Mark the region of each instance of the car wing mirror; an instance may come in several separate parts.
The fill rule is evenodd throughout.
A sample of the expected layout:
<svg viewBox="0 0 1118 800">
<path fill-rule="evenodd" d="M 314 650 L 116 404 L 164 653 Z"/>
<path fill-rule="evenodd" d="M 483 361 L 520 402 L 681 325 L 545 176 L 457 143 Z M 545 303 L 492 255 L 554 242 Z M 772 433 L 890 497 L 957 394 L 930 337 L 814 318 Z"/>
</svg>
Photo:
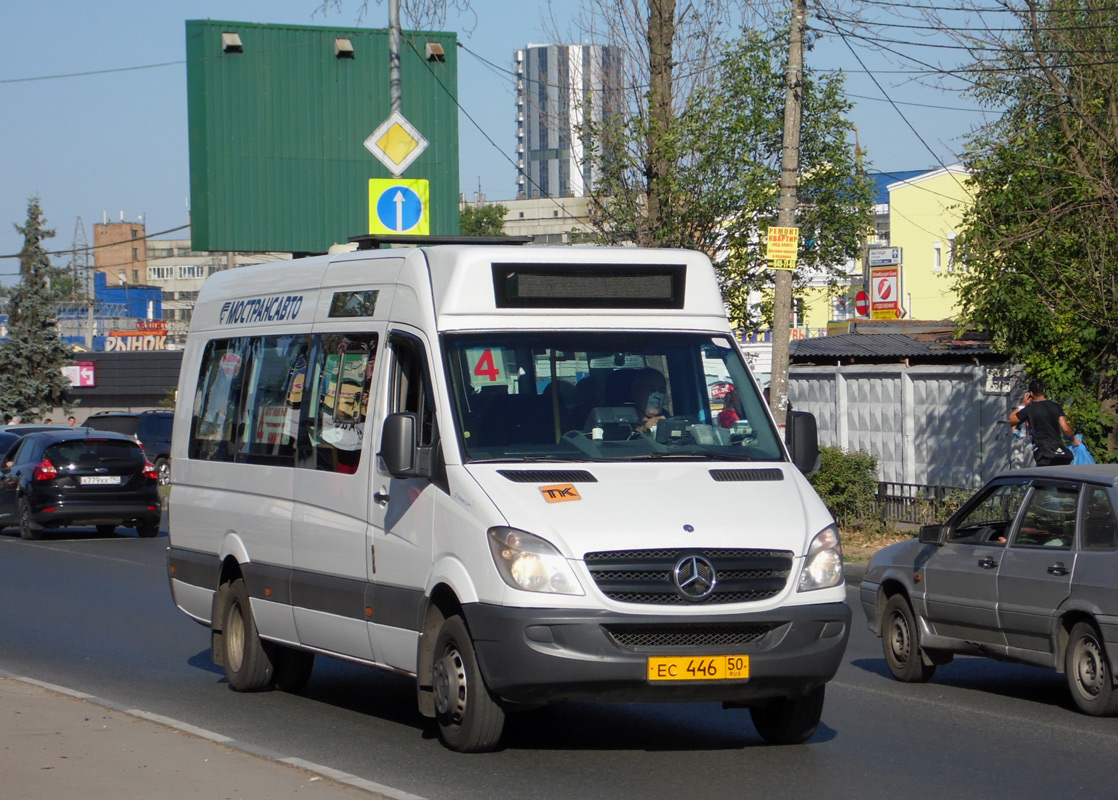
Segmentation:
<svg viewBox="0 0 1118 800">
<path fill-rule="evenodd" d="M 947 526 L 939 524 L 923 525 L 919 531 L 919 541 L 924 544 L 941 545 L 946 541 L 947 530 Z"/>
</svg>

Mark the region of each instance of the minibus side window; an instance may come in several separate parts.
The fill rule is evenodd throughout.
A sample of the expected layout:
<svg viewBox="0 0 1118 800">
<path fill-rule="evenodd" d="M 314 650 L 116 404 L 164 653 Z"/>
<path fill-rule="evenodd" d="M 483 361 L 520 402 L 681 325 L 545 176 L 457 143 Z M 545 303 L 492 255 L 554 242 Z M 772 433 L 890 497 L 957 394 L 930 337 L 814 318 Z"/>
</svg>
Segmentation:
<svg viewBox="0 0 1118 800">
<path fill-rule="evenodd" d="M 243 423 L 239 437 L 238 461 L 279 466 L 293 466 L 297 433 L 311 337 L 304 335 L 285 335 L 257 338 L 253 341 L 250 374 L 245 391 Z"/>
<path fill-rule="evenodd" d="M 240 418 L 240 401 L 249 339 L 213 340 L 207 344 L 202 358 L 194 403 L 188 454 L 190 458 L 220 461 L 232 461 L 235 457 L 235 421 Z"/>
<path fill-rule="evenodd" d="M 297 451 L 299 467 L 352 474 L 359 468 L 378 338 L 375 333 L 331 334 L 316 336 L 310 377 L 304 383 L 303 395 L 307 397 L 309 406 L 299 433 Z"/>
</svg>

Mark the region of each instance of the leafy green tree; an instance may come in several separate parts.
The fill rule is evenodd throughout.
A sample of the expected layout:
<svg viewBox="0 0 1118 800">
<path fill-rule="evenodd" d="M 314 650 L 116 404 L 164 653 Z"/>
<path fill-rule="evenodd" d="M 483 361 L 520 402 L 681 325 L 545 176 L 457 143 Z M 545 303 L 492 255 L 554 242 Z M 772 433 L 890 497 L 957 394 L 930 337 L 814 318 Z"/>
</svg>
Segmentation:
<svg viewBox="0 0 1118 800">
<path fill-rule="evenodd" d="M 974 95 L 987 105 L 1005 110 L 996 120 L 977 130 L 968 142 L 964 162 L 971 174 L 972 205 L 966 211 L 957 244 L 964 266 L 955 282 L 962 309 L 959 324 L 983 326 L 993 334 L 994 345 L 1047 384 L 1048 395 L 1064 402 L 1073 426 L 1083 434 L 1097 456 L 1107 438 L 1114 449 L 1114 415 L 1118 381 L 1118 196 L 1118 65 L 1111 55 L 1118 50 L 1118 31 L 1111 7 L 1078 0 L 1006 4 L 1018 24 L 1003 42 L 985 42 Z"/>
<path fill-rule="evenodd" d="M 54 237 L 55 231 L 45 229 L 39 199 L 34 197 L 29 200 L 27 221 L 24 226 L 14 226 L 24 237 L 24 245 L 20 253 L 20 280 L 8 298 L 8 339 L 0 343 L 0 367 L 6 379 L 0 384 L 0 411 L 6 414 L 16 414 L 29 421 L 57 406 L 68 412 L 70 383 L 60 370 L 72 362 L 70 350 L 63 342 L 58 330 L 49 281 L 55 272 L 42 241 Z"/>
<path fill-rule="evenodd" d="M 663 121 L 650 123 L 642 112 L 590 127 L 590 152 L 600 176 L 591 198 L 592 218 L 602 240 L 609 242 L 698 249 L 709 254 L 718 268 L 732 323 L 743 329 L 754 329 L 763 323 L 748 306 L 749 293 L 772 285 L 772 275 L 765 262 L 763 234 L 777 219 L 783 138 L 784 64 L 787 48 L 787 30 L 780 32 L 744 31 L 740 39 L 724 48 L 716 63 L 714 79 L 693 89 L 665 135 Z M 847 143 L 849 102 L 844 97 L 842 75 L 818 75 L 807 69 L 803 84 L 803 127 L 798 188 L 801 241 L 795 284 L 802 287 L 814 276 L 824 274 L 834 286 L 845 276 L 836 269 L 861 253 L 872 214 L 873 187 Z M 657 168 L 655 185 L 659 211 L 654 225 L 650 224 L 649 148 L 639 145 L 650 140 L 649 125 L 660 131 L 651 137 L 659 141 L 658 156 L 670 160 L 670 169 Z"/>
<path fill-rule="evenodd" d="M 468 204 L 460 211 L 460 233 L 464 236 L 499 236 L 504 235 L 504 218 L 508 211 L 506 206 L 499 204 L 490 204 L 477 207 Z"/>
</svg>

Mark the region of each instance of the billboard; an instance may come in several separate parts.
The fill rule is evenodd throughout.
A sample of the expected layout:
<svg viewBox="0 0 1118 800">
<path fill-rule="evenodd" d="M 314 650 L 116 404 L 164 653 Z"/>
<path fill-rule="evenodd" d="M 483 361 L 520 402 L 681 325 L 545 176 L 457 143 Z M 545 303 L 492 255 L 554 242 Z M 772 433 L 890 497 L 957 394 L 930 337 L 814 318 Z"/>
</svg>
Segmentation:
<svg viewBox="0 0 1118 800">
<path fill-rule="evenodd" d="M 279 251 L 315 254 L 357 235 L 370 233 L 370 180 L 393 178 L 389 169 L 365 144 L 390 116 L 388 30 L 356 29 L 193 20 L 186 22 L 192 249 L 199 251 Z M 428 145 L 407 161 L 405 179 L 428 181 L 429 200 L 425 209 L 431 234 L 455 235 L 459 232 L 457 42 L 454 32 L 403 31 L 401 46 L 402 116 Z"/>
</svg>

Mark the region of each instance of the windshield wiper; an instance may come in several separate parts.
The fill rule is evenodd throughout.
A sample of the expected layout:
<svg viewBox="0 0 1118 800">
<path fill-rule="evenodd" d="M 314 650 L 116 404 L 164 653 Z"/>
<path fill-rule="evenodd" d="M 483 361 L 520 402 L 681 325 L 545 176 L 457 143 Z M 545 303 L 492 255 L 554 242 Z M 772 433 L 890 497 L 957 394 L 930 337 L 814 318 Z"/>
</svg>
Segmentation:
<svg viewBox="0 0 1118 800">
<path fill-rule="evenodd" d="M 611 460 L 622 461 L 655 460 L 668 459 L 679 460 L 714 460 L 714 455 L 706 452 L 662 452 L 658 451 L 647 453 L 617 458 Z"/>
<path fill-rule="evenodd" d="M 577 456 L 562 457 L 556 456 L 506 456 L 508 457 L 481 459 L 470 459 L 468 464 L 511 463 L 572 463 L 570 462 L 582 463 L 595 461 L 595 459 Z"/>
</svg>

